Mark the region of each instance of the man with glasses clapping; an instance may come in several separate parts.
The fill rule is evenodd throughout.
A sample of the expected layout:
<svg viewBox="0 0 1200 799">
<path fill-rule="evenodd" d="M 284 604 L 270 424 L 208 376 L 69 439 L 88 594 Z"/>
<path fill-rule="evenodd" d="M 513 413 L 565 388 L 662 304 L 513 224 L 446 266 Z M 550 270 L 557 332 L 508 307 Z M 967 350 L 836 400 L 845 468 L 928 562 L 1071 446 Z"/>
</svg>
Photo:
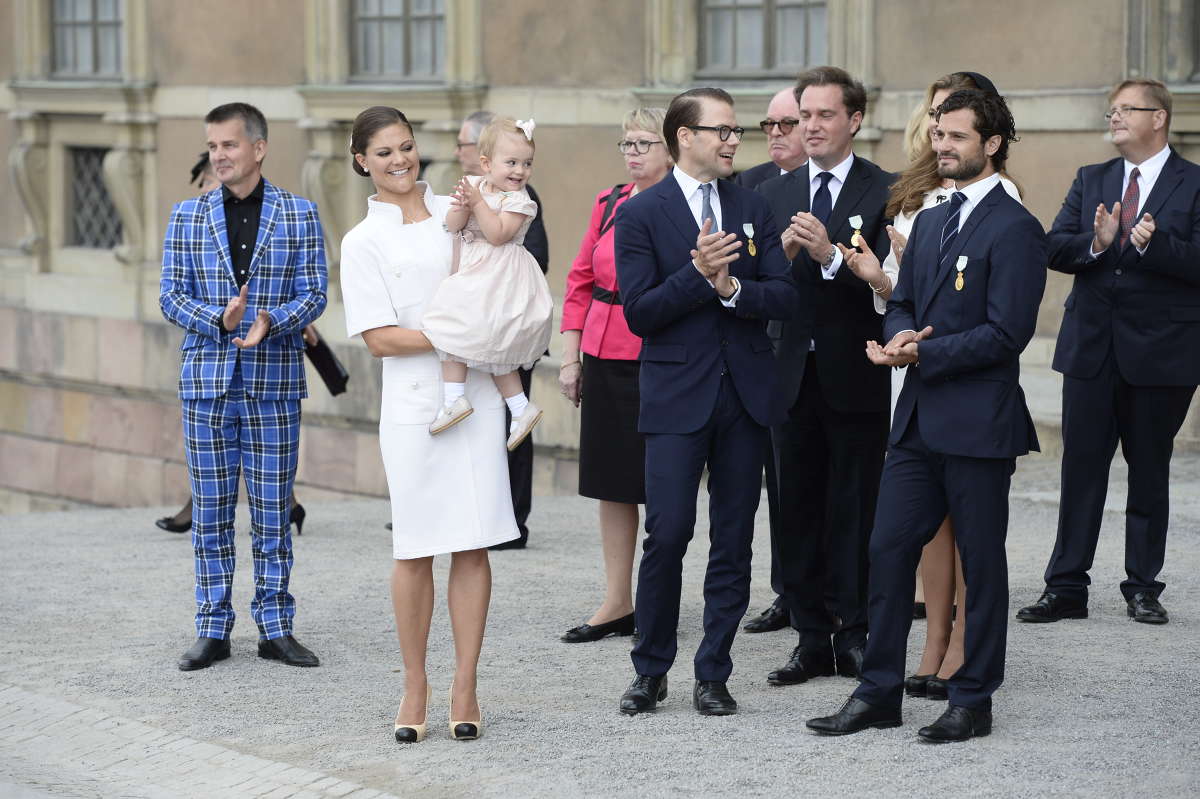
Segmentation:
<svg viewBox="0 0 1200 799">
<path fill-rule="evenodd" d="M 1169 618 L 1158 598 L 1165 586 L 1157 577 L 1164 563 L 1168 516 L 1169 470 L 1174 438 L 1183 423 L 1200 377 L 1200 180 L 1200 166 L 1180 157 L 1167 143 L 1172 112 L 1172 94 L 1157 80 L 1129 79 L 1114 88 L 1105 117 L 1119 158 L 1081 168 L 1049 233 L 1050 269 L 1074 275 L 1057 342 L 1052 368 L 1064 374 L 1062 421 L 1063 448 L 1061 494 L 1057 539 L 1045 573 L 1045 591 L 1036 603 L 1018 611 L 1017 618 L 1030 623 L 1087 618 L 1089 577 L 1104 511 L 1110 464 L 1119 441 L 1128 466 L 1125 563 L 1127 578 L 1119 585 L 1131 619 L 1143 623 L 1165 625 Z"/>
</svg>

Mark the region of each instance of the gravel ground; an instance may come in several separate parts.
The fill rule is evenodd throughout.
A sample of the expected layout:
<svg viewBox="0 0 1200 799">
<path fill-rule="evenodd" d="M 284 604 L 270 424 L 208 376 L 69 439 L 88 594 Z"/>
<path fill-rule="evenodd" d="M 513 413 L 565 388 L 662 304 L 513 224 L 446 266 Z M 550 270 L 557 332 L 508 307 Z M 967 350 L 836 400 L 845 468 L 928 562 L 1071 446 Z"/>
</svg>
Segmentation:
<svg viewBox="0 0 1200 799">
<path fill-rule="evenodd" d="M 917 743 L 915 730 L 935 719 L 945 705 L 917 699 L 906 702 L 904 727 L 831 740 L 806 733 L 804 719 L 834 711 L 854 686 L 846 678 L 823 678 L 801 686 L 771 688 L 764 675 L 784 661 L 795 641 L 790 632 L 738 636 L 730 688 L 742 708 L 734 718 L 701 718 L 690 709 L 691 655 L 699 639 L 705 535 L 690 549 L 685 569 L 679 658 L 668 701 L 652 716 L 626 718 L 615 707 L 631 675 L 628 638 L 571 646 L 556 637 L 591 613 L 602 583 L 594 502 L 571 496 L 536 498 L 529 550 L 495 553 L 492 611 L 479 679 L 486 735 L 474 744 L 456 744 L 446 737 L 446 696 L 453 660 L 444 596 L 447 558 L 436 561 L 438 593 L 428 662 L 434 685 L 430 738 L 419 746 L 396 746 L 389 726 L 402 690 L 388 587 L 390 543 L 385 502 L 310 504 L 305 536 L 296 540 L 297 637 L 322 657 L 320 669 L 292 669 L 255 657 L 247 536 L 238 536 L 246 557 L 238 572 L 233 657 L 205 671 L 180 673 L 174 662 L 193 640 L 192 561 L 187 537 L 162 533 L 151 521 L 171 509 L 129 509 L 0 516 L 0 605 L 9 621 L 0 642 L 0 682 L 240 752 L 404 796 L 685 796 L 729 792 L 742 796 L 814 793 L 818 795 L 1127 796 L 1200 794 L 1200 661 L 1197 657 L 1200 599 L 1200 456 L 1177 457 L 1163 601 L 1173 618 L 1165 628 L 1131 623 L 1116 586 L 1122 577 L 1123 521 L 1117 512 L 1107 514 L 1095 568 L 1090 620 L 1009 627 L 1007 680 L 996 697 L 994 734 L 962 745 L 935 747 Z M 1032 456 L 1023 461 L 1014 480 L 1009 544 L 1013 611 L 1036 598 L 1055 532 L 1058 463 Z M 71 785 L 50 784 L 0 743 L 0 794 L 22 796 L 74 796 Z M 765 501 L 758 521 L 752 614 L 770 602 Z M 1111 509 L 1122 508 L 1124 470 L 1114 467 Z M 916 663 L 924 633 L 918 622 L 910 639 L 910 667 Z M 155 785 L 153 763 L 147 763 L 144 784 Z"/>
</svg>

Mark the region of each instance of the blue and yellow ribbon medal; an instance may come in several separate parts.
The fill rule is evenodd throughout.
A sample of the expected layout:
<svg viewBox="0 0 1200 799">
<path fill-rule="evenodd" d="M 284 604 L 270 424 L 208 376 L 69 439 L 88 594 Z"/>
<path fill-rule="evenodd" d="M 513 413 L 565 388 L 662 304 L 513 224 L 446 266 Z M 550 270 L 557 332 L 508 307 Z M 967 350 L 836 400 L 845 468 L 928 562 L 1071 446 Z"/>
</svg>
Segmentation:
<svg viewBox="0 0 1200 799">
<path fill-rule="evenodd" d="M 757 252 L 755 243 L 753 239 L 754 231 L 753 223 L 743 223 L 743 231 L 748 239 L 748 254 L 755 257 Z"/>
<path fill-rule="evenodd" d="M 968 257 L 964 255 L 960 255 L 957 260 L 956 265 L 957 275 L 955 281 L 955 291 L 961 291 L 964 286 L 964 274 L 963 274 L 968 262 Z"/>
<path fill-rule="evenodd" d="M 848 219 L 848 221 L 854 231 L 850 241 L 852 247 L 859 247 L 862 243 L 861 228 L 863 223 L 862 216 L 856 215 Z"/>
</svg>

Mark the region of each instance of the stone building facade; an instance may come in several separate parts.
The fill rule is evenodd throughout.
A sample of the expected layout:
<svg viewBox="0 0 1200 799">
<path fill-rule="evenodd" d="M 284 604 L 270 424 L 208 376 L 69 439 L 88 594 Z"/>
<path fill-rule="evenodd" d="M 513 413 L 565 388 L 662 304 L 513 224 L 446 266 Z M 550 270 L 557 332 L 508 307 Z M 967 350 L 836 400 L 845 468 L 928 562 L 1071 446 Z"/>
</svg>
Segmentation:
<svg viewBox="0 0 1200 799">
<path fill-rule="evenodd" d="M 346 341 L 337 280 L 340 237 L 362 217 L 369 185 L 348 167 L 349 123 L 361 108 L 380 103 L 398 106 L 414 121 L 428 179 L 444 191 L 458 175 L 453 151 L 460 118 L 480 107 L 538 120 L 535 184 L 545 203 L 551 248 L 550 284 L 559 297 L 596 192 L 624 178 L 616 143 L 622 112 L 639 105 L 663 105 L 682 88 L 709 83 L 730 89 L 748 133 L 737 158 L 740 169 L 765 161 L 765 138 L 756 129 L 769 97 L 807 63 L 841 64 L 868 85 L 872 100 L 857 150 L 890 170 L 903 168 L 902 128 L 930 79 L 966 68 L 987 73 L 1010 99 L 1022 138 L 1009 161 L 1032 210 L 1049 225 L 1078 166 L 1111 157 L 1102 116 L 1107 88 L 1126 75 L 1159 76 L 1175 91 L 1174 144 L 1188 157 L 1200 160 L 1200 12 L 1191 0 L 970 0 L 949 4 L 935 0 L 559 0 L 204 0 L 0 0 L 0 147 L 10 165 L 0 180 L 0 509 L 175 503 L 187 496 L 175 385 L 181 332 L 162 321 L 157 301 L 161 240 L 171 204 L 192 192 L 187 171 L 203 148 L 203 114 L 218 103 L 244 99 L 262 108 L 271 123 L 267 178 L 319 203 L 332 273 L 329 309 L 318 325 L 353 373 L 349 393 L 333 400 L 313 374 L 305 407 L 298 492 L 306 498 L 383 495 L 386 490 L 375 437 L 379 369 L 359 343 Z M 556 397 L 554 357 L 538 371 L 534 390 L 551 413 L 534 436 L 543 453 L 569 456 L 539 458 L 540 471 L 567 470 L 576 438 L 577 415 Z M 1053 336 L 1068 283 L 1053 274 L 1041 311 L 1040 334 Z M 1031 347 L 1030 380 L 1047 380 L 1048 337 Z M 1048 388 L 1044 424 L 1053 435 L 1054 393 Z M 1180 435 L 1183 446 L 1200 438 L 1194 418 Z"/>
</svg>

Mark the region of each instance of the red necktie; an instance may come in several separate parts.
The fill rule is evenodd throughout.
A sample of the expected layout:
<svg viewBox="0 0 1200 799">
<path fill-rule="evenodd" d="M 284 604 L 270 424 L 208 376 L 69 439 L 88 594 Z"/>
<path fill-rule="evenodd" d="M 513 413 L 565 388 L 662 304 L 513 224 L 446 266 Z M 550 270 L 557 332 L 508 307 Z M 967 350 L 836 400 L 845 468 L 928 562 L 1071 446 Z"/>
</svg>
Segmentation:
<svg viewBox="0 0 1200 799">
<path fill-rule="evenodd" d="M 1128 185 L 1121 202 L 1120 231 L 1119 245 L 1123 249 L 1129 238 L 1130 232 L 1136 220 L 1140 193 L 1138 184 L 1139 170 L 1135 167 L 1130 173 Z"/>
</svg>

